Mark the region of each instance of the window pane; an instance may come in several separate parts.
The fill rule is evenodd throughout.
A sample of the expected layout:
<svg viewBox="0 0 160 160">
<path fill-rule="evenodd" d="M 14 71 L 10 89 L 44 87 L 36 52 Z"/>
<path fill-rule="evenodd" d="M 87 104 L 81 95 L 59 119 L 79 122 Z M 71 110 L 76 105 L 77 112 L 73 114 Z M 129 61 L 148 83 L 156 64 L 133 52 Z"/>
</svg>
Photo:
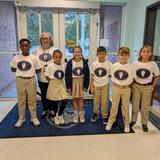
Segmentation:
<svg viewBox="0 0 160 160">
<path fill-rule="evenodd" d="M 27 34 L 28 38 L 31 42 L 31 44 L 32 46 L 39 45 L 39 25 L 38 16 L 38 12 L 33 10 L 29 10 L 26 12 L 27 16 Z"/>
<path fill-rule="evenodd" d="M 89 14 L 80 14 L 79 17 L 79 38 L 78 45 L 80 45 L 81 46 L 83 51 L 83 55 L 86 57 L 89 56 L 89 52 L 90 36 L 90 18 Z"/>
<path fill-rule="evenodd" d="M 76 14 L 74 13 L 66 13 L 65 16 L 65 44 L 66 52 L 66 56 L 72 56 L 72 48 L 77 44 L 76 37 L 77 39 L 76 24 Z"/>
<path fill-rule="evenodd" d="M 103 39 L 103 46 L 105 43 L 105 46 L 108 52 L 116 52 L 120 46 L 121 33 L 121 29 L 122 13 L 122 6 L 106 6 L 102 5 L 100 8 L 100 43 Z"/>
<path fill-rule="evenodd" d="M 42 32 L 50 32 L 52 37 L 53 35 L 53 13 L 50 11 L 42 11 L 41 16 L 41 22 Z"/>
<path fill-rule="evenodd" d="M 17 51 L 17 42 L 16 31 L 15 16 L 16 18 L 15 13 L 15 8 L 12 2 L 0 2 L 0 50 L 1 52 L 6 51 Z"/>
</svg>

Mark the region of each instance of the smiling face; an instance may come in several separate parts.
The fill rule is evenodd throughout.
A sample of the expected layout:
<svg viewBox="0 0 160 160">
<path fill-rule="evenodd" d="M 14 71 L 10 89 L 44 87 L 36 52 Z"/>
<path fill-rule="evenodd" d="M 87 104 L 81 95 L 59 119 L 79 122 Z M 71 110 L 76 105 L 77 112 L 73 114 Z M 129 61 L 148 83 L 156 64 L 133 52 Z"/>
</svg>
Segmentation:
<svg viewBox="0 0 160 160">
<path fill-rule="evenodd" d="M 22 41 L 20 44 L 20 49 L 22 50 L 22 54 L 25 56 L 29 55 L 29 53 L 30 45 L 28 41 Z"/>
<path fill-rule="evenodd" d="M 53 60 L 55 64 L 60 65 L 61 64 L 62 54 L 61 52 L 57 51 L 55 52 L 54 52 L 53 56 Z"/>
<path fill-rule="evenodd" d="M 81 60 L 82 52 L 81 48 L 77 47 L 75 49 L 74 47 L 73 54 L 74 59 L 78 61 L 79 60 Z"/>
<path fill-rule="evenodd" d="M 121 64 L 125 64 L 128 63 L 129 55 L 125 53 L 121 52 L 120 52 L 118 56 L 119 60 L 120 65 Z"/>
<path fill-rule="evenodd" d="M 43 32 L 40 39 L 42 47 L 45 49 L 46 49 L 50 48 L 51 44 L 51 37 L 49 33 L 47 32 Z"/>
<path fill-rule="evenodd" d="M 145 47 L 141 50 L 140 54 L 142 62 L 146 62 L 150 61 L 151 58 L 153 53 L 152 52 L 150 48 L 146 47 Z"/>
<path fill-rule="evenodd" d="M 106 59 L 107 53 L 104 51 L 98 51 L 97 54 L 99 63 L 100 62 L 104 62 Z"/>
</svg>

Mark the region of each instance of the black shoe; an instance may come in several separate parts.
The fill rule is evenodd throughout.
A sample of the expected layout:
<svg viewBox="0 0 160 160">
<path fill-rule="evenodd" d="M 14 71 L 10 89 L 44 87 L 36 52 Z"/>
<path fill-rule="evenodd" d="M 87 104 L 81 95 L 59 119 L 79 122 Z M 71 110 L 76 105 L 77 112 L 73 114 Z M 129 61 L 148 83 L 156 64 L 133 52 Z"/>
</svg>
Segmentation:
<svg viewBox="0 0 160 160">
<path fill-rule="evenodd" d="M 148 132 L 148 128 L 146 124 L 145 126 L 143 123 L 142 127 L 144 132 Z"/>
<path fill-rule="evenodd" d="M 107 124 L 108 120 L 108 118 L 103 118 L 103 124 Z"/>
<path fill-rule="evenodd" d="M 131 128 L 135 125 L 136 122 L 131 121 L 129 125 Z"/>
<path fill-rule="evenodd" d="M 91 122 L 95 122 L 99 119 L 99 115 L 95 113 L 94 112 L 91 120 Z"/>
<path fill-rule="evenodd" d="M 47 111 L 43 111 L 41 115 L 41 117 L 42 119 L 46 117 L 47 113 Z"/>
</svg>

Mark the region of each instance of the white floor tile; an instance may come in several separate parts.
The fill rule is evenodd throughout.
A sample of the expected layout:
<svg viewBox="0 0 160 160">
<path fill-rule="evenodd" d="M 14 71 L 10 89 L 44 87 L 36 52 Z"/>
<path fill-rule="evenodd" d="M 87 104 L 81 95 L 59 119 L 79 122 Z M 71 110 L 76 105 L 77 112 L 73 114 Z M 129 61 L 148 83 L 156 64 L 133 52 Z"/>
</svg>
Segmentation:
<svg viewBox="0 0 160 160">
<path fill-rule="evenodd" d="M 140 121 L 140 117 L 139 115 L 137 124 L 133 127 L 135 131 L 135 134 L 121 134 L 85 136 L 66 136 L 54 137 L 32 138 L 23 138 L 1 139 L 0 142 L 0 159 L 3 160 L 36 160 L 95 160 L 99 159 L 120 160 L 133 160 L 137 159 L 146 160 L 158 160 L 160 156 L 159 154 L 160 138 L 160 132 L 150 123 L 148 124 L 149 132 L 145 134 L 142 130 Z M 6 108 L 1 106 L 9 106 L 10 102 L 1 104 L 0 102 L 0 110 Z M 16 102 L 12 104 L 14 105 Z"/>
<path fill-rule="evenodd" d="M 15 105 L 17 102 L 15 101 L 0 101 L 0 123 L 10 111 Z"/>
</svg>

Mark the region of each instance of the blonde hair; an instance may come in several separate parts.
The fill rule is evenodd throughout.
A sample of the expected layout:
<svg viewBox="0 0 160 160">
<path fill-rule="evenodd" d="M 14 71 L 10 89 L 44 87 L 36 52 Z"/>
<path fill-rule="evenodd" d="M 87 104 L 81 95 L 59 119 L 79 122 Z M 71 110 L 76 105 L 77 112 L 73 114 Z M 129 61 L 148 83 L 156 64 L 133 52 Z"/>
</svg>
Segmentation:
<svg viewBox="0 0 160 160">
<path fill-rule="evenodd" d="M 48 32 L 42 32 L 40 38 L 40 43 L 42 47 L 42 39 L 44 35 L 47 35 L 49 37 L 50 41 L 50 46 L 53 46 L 53 41 L 51 37 L 51 34 Z"/>
<path fill-rule="evenodd" d="M 118 51 L 118 55 L 121 53 L 123 53 L 130 56 L 130 49 L 127 47 L 120 47 Z"/>
<path fill-rule="evenodd" d="M 142 61 L 142 58 L 141 53 L 144 48 L 146 48 L 150 49 L 151 53 L 151 56 L 149 57 L 149 61 L 152 61 L 154 59 L 153 54 L 153 48 L 149 45 L 147 44 L 145 45 L 140 49 L 139 54 L 138 61 Z"/>
</svg>

